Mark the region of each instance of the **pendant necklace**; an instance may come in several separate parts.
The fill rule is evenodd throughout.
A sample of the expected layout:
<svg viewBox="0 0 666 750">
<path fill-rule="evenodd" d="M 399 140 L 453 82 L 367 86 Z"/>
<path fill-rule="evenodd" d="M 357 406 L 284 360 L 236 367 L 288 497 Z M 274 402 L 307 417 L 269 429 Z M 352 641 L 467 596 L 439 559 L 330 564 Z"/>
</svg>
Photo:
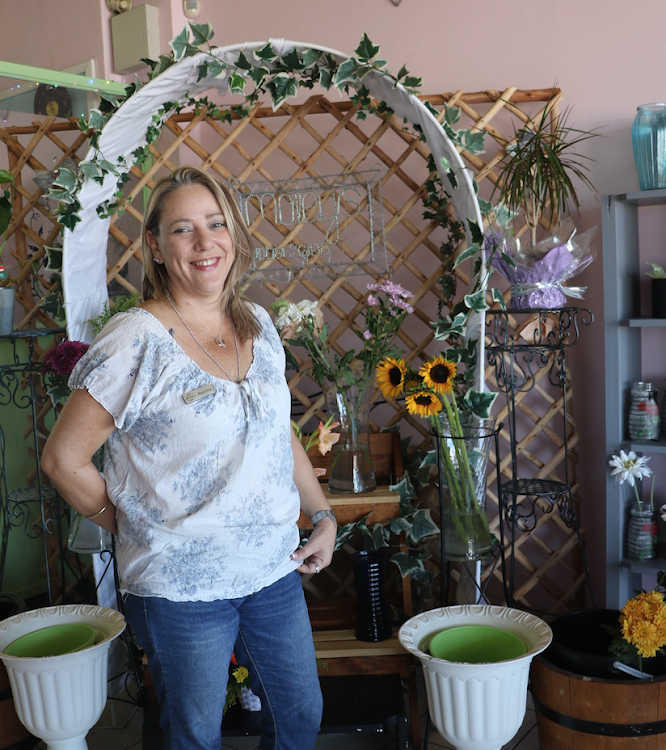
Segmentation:
<svg viewBox="0 0 666 750">
<path fill-rule="evenodd" d="M 170 303 L 180 318 L 183 322 L 186 321 L 199 328 L 212 338 L 213 338 L 218 347 L 225 348 L 226 344 L 221 336 L 222 329 L 224 321 L 224 316 L 223 316 L 219 332 L 217 336 L 209 332 L 200 325 L 188 320 L 180 309 L 172 299 L 168 293 L 167 294 Z"/>
<path fill-rule="evenodd" d="M 233 378 L 219 362 L 203 347 L 187 324 L 186 320 L 179 309 L 176 305 L 167 290 L 166 294 L 167 299 L 184 326 L 188 331 L 196 344 L 217 366 L 226 376 L 232 382 L 240 385 L 240 353 L 235 330 L 235 326 L 232 320 L 232 329 L 237 358 L 237 363 L 238 379 Z"/>
</svg>

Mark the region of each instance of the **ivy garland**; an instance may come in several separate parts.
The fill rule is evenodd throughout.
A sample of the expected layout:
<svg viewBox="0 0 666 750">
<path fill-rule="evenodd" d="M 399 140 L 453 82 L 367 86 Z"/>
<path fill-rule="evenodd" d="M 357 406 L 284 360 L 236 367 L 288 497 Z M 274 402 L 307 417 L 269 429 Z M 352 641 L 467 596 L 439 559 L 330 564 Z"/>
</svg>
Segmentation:
<svg viewBox="0 0 666 750">
<path fill-rule="evenodd" d="M 205 109 L 207 117 L 230 123 L 234 116 L 245 118 L 262 95 L 270 97 L 274 111 L 303 87 L 311 89 L 317 84 L 328 90 L 334 88 L 349 95 L 350 87 L 357 91 L 350 98 L 359 108 L 356 119 L 363 120 L 370 113 L 387 118 L 394 113 L 385 102 L 374 102 L 362 80 L 370 73 L 390 79 L 394 87 L 400 84 L 410 93 L 415 94 L 423 79 L 411 75 L 404 64 L 396 76 L 391 73 L 385 60 L 378 58 L 380 49 L 364 33 L 354 55 L 340 62 L 328 52 L 313 49 L 293 50 L 278 56 L 270 42 L 249 57 L 242 51 L 233 63 L 225 63 L 214 55 L 216 47 L 211 44 L 214 33 L 211 24 L 190 23 L 170 44 L 172 51 L 156 60 L 142 59 L 149 67 L 147 81 L 128 84 L 124 97 L 101 93 L 100 108 L 91 110 L 89 119 L 78 119 L 79 128 L 88 134 L 95 155 L 78 163 L 78 169 L 60 168 L 48 197 L 60 201 L 56 213 L 61 224 L 72 231 L 77 225 L 81 208 L 78 196 L 85 181 L 92 180 L 101 185 L 109 174 L 115 176 L 117 189 L 112 199 L 96 207 L 100 219 L 124 212 L 123 186 L 129 181 L 131 166 L 144 164 L 150 157 L 150 145 L 159 139 L 167 118 L 190 107 L 198 114 Z M 426 186 L 424 218 L 434 220 L 446 230 L 446 238 L 440 248 L 443 273 L 439 283 L 443 296 L 439 309 L 440 320 L 432 323 L 436 338 L 450 344 L 443 356 L 467 366 L 460 377 L 462 391 L 473 376 L 476 341 L 464 341 L 469 313 L 487 310 L 485 289 L 492 272 L 489 262 L 484 268 L 482 257 L 483 230 L 474 220 L 466 219 L 473 243 L 456 258 L 456 250 L 464 238 L 463 226 L 448 210 L 450 198 L 441 181 L 432 156 L 427 161 L 430 173 Z M 182 59 L 200 54 L 204 56 L 198 67 L 198 81 L 208 77 L 228 77 L 229 92 L 245 96 L 244 104 L 222 107 L 205 97 L 186 97 L 182 102 L 166 102 L 155 114 L 146 135 L 146 144 L 133 151 L 131 165 L 121 156 L 115 164 L 104 158 L 98 146 L 103 128 L 116 111 L 144 86 Z M 460 117 L 459 109 L 446 105 L 442 127 L 452 142 L 464 153 L 482 154 L 485 133 L 454 128 Z M 469 293 L 455 305 L 453 300 L 456 290 L 455 266 L 478 254 L 472 277 L 476 280 Z M 454 188 L 457 182 L 455 172 L 443 158 L 442 165 Z M 51 258 L 61 256 L 61 248 L 48 248 L 50 270 L 58 270 Z M 498 290 L 492 290 L 493 299 L 503 306 L 503 299 Z M 483 214 L 491 210 L 490 203 L 479 201 Z M 413 133 L 425 142 L 418 125 L 413 125 Z M 424 105 L 439 117 L 439 113 L 426 101 Z M 442 318 L 444 306 L 449 307 L 450 313 Z M 47 302 L 53 307 L 53 292 Z"/>
</svg>

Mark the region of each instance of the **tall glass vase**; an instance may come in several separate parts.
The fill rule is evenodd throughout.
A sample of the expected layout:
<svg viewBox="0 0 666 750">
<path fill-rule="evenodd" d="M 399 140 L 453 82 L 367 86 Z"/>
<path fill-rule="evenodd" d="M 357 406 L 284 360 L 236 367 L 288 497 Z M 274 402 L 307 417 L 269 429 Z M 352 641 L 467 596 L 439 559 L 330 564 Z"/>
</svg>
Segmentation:
<svg viewBox="0 0 666 750">
<path fill-rule="evenodd" d="M 78 553 L 93 554 L 112 550 L 112 535 L 111 533 L 80 514 L 72 508 L 70 508 L 70 532 L 67 545 L 70 551 Z"/>
<path fill-rule="evenodd" d="M 335 414 L 335 420 L 340 423 L 338 430 L 341 436 L 338 442 L 331 449 L 331 464 L 328 487 L 331 493 L 361 493 L 373 491 L 377 485 L 369 448 L 369 422 L 370 400 L 372 392 L 372 382 L 354 384 L 342 391 L 332 384 L 327 384 L 326 391 L 327 406 L 329 413 Z"/>
<path fill-rule="evenodd" d="M 494 434 L 494 419 L 477 420 L 473 423 L 462 425 L 462 435 L 451 429 L 445 416 L 440 419 L 440 435 L 436 437 L 439 476 L 442 558 L 450 561 L 467 562 L 485 559 L 492 549 L 492 545 L 486 509 L 486 480 L 490 447 Z"/>
<path fill-rule="evenodd" d="M 652 103 L 639 106 L 632 127 L 632 143 L 636 168 L 641 190 L 646 190 L 666 188 L 666 103 Z"/>
</svg>

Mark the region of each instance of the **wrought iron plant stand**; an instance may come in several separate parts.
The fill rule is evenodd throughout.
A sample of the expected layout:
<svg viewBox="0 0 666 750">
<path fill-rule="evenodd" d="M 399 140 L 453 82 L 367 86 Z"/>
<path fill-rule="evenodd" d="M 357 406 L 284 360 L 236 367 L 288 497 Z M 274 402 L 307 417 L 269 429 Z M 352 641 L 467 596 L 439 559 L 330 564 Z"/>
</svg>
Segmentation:
<svg viewBox="0 0 666 750">
<path fill-rule="evenodd" d="M 592 324 L 594 317 L 589 309 L 572 307 L 557 309 L 517 310 L 490 310 L 487 314 L 487 332 L 486 353 L 488 364 L 494 368 L 497 388 L 507 398 L 507 414 L 511 459 L 511 479 L 503 483 L 498 452 L 497 457 L 497 485 L 500 510 L 500 528 L 507 531 L 510 546 L 501 543 L 502 576 L 507 607 L 525 607 L 514 598 L 515 583 L 514 552 L 517 532 L 532 532 L 536 527 L 539 513 L 548 514 L 557 509 L 565 525 L 575 530 L 593 607 L 596 605 L 574 500 L 570 475 L 569 437 L 567 406 L 567 389 L 566 350 L 578 342 L 580 324 L 587 326 Z M 516 402 L 536 386 L 538 371 L 548 369 L 548 381 L 561 392 L 562 405 L 560 410 L 563 421 L 564 481 L 542 478 L 519 478 L 518 457 L 518 446 L 516 434 Z M 521 343 L 515 334 L 515 317 L 528 314 L 532 322 L 533 334 Z"/>
</svg>

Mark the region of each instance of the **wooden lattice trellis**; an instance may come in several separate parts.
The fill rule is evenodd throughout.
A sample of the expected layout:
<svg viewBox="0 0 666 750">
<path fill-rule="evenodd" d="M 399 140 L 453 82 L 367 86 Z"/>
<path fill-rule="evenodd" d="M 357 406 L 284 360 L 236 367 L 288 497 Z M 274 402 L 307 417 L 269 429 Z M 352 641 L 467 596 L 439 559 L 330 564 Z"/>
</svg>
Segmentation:
<svg viewBox="0 0 666 750">
<path fill-rule="evenodd" d="M 360 123 L 355 117 L 359 107 L 348 101 L 334 103 L 316 94 L 300 105 L 283 104 L 276 112 L 258 102 L 249 117 L 226 124 L 207 117 L 206 112 L 177 114 L 168 120 L 161 140 L 151 145 L 152 164 L 133 168 L 125 192 L 124 215 L 110 225 L 107 276 L 108 287 L 131 292 L 140 287 L 141 263 L 139 232 L 145 189 L 151 190 L 155 180 L 181 163 L 198 163 L 224 180 L 267 180 L 349 173 L 380 164 L 386 242 L 393 279 L 414 292 L 415 311 L 398 334 L 407 359 L 417 362 L 439 350 L 430 324 L 444 298 L 437 286 L 442 271 L 439 247 L 446 237 L 437 222 L 422 219 L 429 149 L 398 118 L 370 116 Z M 55 286 L 45 263 L 45 246 L 53 245 L 61 230 L 52 213 L 55 206 L 33 182 L 34 172 L 54 169 L 66 159 L 82 160 L 87 149 L 87 138 L 73 122 L 49 118 L 29 125 L 0 129 L 0 138 L 7 147 L 9 168 L 16 178 L 14 217 L 8 234 L 14 238 L 12 252 L 18 264 L 18 302 L 23 311 L 18 328 L 55 325 L 39 303 Z M 495 169 L 515 131 L 548 107 L 555 118 L 561 94 L 557 90 L 521 91 L 511 87 L 503 92 L 453 93 L 425 97 L 444 119 L 444 104 L 461 108 L 461 126 L 486 133 L 486 153 L 462 154 L 487 198 L 499 178 Z M 513 552 L 517 566 L 516 598 L 526 604 L 557 609 L 573 599 L 584 583 L 575 554 L 576 536 L 555 513 L 541 518 L 533 532 L 521 535 Z M 359 329 L 367 278 L 306 279 L 297 276 L 292 282 L 252 284 L 246 293 L 265 306 L 278 297 L 317 299 L 331 326 L 331 339 L 341 352 L 358 344 L 353 331 Z M 524 423 L 518 448 L 525 475 L 562 480 L 563 438 L 555 425 L 562 410 L 562 399 L 542 381 L 528 397 L 518 399 L 518 409 Z M 306 373 L 307 362 L 289 381 L 300 425 L 322 416 L 323 397 Z M 427 426 L 397 403 L 381 404 L 373 411 L 373 430 L 398 424 L 425 444 L 429 441 Z M 290 230 L 272 220 L 271 238 L 259 231 L 256 221 L 251 230 L 260 245 L 299 243 L 299 227 Z M 354 220 L 366 234 L 366 240 L 358 245 L 340 243 L 349 258 L 367 252 L 367 227 L 361 215 Z M 492 490 L 493 474 L 489 478 L 489 497 L 494 530 L 498 536 L 497 497 Z M 458 297 L 465 293 L 468 280 L 464 265 L 457 269 Z M 567 425 L 570 450 L 575 448 L 578 437 L 571 415 Z M 508 451 L 500 465 L 505 474 L 510 470 Z M 572 478 L 576 494 L 575 456 L 572 452 Z M 493 372 L 486 371 L 488 386 L 493 389 Z M 568 382 L 568 402 L 571 406 L 571 386 Z M 506 448 L 507 433 L 501 433 Z"/>
</svg>

